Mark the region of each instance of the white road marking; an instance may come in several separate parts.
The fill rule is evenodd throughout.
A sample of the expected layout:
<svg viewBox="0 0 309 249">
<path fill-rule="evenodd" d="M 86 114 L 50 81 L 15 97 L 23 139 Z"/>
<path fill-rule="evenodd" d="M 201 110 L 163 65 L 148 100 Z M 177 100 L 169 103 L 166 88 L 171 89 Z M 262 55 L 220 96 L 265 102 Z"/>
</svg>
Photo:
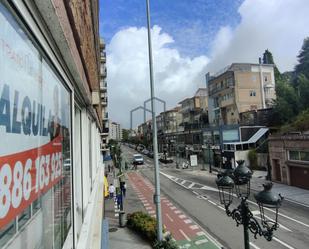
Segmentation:
<svg viewBox="0 0 309 249">
<path fill-rule="evenodd" d="M 152 210 L 154 208 L 150 207 L 145 207 L 146 210 Z"/>
<path fill-rule="evenodd" d="M 167 218 L 172 222 L 175 221 L 167 214 L 166 213 Z"/>
<path fill-rule="evenodd" d="M 188 187 L 189 189 L 193 187 L 195 184 L 196 183 L 191 183 Z"/>
<path fill-rule="evenodd" d="M 165 204 L 168 206 L 172 206 L 173 204 L 169 202 Z"/>
<path fill-rule="evenodd" d="M 207 201 L 216 206 L 218 205 L 214 202 L 210 200 Z"/>
<path fill-rule="evenodd" d="M 144 203 L 145 208 L 146 207 L 151 205 L 148 203 Z"/>
<path fill-rule="evenodd" d="M 290 249 L 295 249 L 295 248 L 282 241 L 275 237 L 273 237 L 273 241 L 274 240 L 286 247 Z"/>
<path fill-rule="evenodd" d="M 176 214 L 180 214 L 182 212 L 179 210 L 175 210 L 174 213 Z"/>
<path fill-rule="evenodd" d="M 195 195 L 199 195 L 200 194 L 195 191 L 192 191 Z"/>
<path fill-rule="evenodd" d="M 197 236 L 201 236 L 206 235 L 205 232 L 201 231 L 200 231 L 196 233 Z"/>
<path fill-rule="evenodd" d="M 187 224 L 191 224 L 193 222 L 189 219 L 187 219 L 183 221 L 185 222 L 183 223 Z"/>
<path fill-rule="evenodd" d="M 203 239 L 201 240 L 195 241 L 195 244 L 198 245 L 203 244 L 208 242 L 208 240 L 207 239 Z"/>
<path fill-rule="evenodd" d="M 218 208 L 223 209 L 221 210 L 226 211 L 224 207 L 218 205 Z"/>
<path fill-rule="evenodd" d="M 186 182 L 188 181 L 184 180 L 181 182 L 182 185 Z"/>
<path fill-rule="evenodd" d="M 187 218 L 186 217 L 186 215 L 182 215 L 184 214 L 177 216 L 181 219 Z"/>
<path fill-rule="evenodd" d="M 175 210 L 176 208 L 177 207 L 174 206 L 170 207 L 171 210 Z"/>
<path fill-rule="evenodd" d="M 199 226 L 195 225 L 191 225 L 190 228 L 192 230 L 200 229 L 199 228 Z"/>
<path fill-rule="evenodd" d="M 154 214 L 156 212 L 153 210 L 148 211 L 149 214 Z"/>
<path fill-rule="evenodd" d="M 185 237 L 187 241 L 191 241 L 191 239 L 180 229 L 179 228 L 180 233 Z"/>
<path fill-rule="evenodd" d="M 260 249 L 260 248 L 251 242 L 249 242 L 252 247 L 256 249 Z"/>
</svg>

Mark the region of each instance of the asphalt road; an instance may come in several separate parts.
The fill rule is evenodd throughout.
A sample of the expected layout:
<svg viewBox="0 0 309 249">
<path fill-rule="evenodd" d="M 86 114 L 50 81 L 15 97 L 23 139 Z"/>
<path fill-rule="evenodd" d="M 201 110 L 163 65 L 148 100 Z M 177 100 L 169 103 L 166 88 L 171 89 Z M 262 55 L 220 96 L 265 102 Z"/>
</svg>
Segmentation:
<svg viewBox="0 0 309 249">
<path fill-rule="evenodd" d="M 161 191 L 181 209 L 185 211 L 187 216 L 193 220 L 216 239 L 225 248 L 244 248 L 243 235 L 243 226 L 236 227 L 236 222 L 226 215 L 224 209 L 219 203 L 219 199 L 214 176 L 202 174 L 188 170 L 176 170 L 174 164 L 160 167 L 160 175 Z M 305 249 L 309 248 L 309 208 L 286 201 L 284 201 L 279 213 L 279 221 L 280 225 L 277 231 L 274 232 L 274 236 L 271 242 L 266 241 L 264 237 L 257 237 L 256 240 L 250 232 L 250 242 L 251 248 L 271 249 L 284 248 L 294 249 L 293 248 Z M 152 182 L 154 182 L 153 161 L 145 156 L 145 165 L 139 167 L 140 172 Z M 258 208 L 253 200 L 249 203 L 250 209 L 258 220 L 259 214 Z M 123 147 L 123 151 L 126 158 L 130 160 L 135 151 L 127 147 Z M 273 213 L 267 210 L 265 214 L 271 218 Z M 238 204 L 238 200 L 234 198 L 235 205 Z"/>
</svg>

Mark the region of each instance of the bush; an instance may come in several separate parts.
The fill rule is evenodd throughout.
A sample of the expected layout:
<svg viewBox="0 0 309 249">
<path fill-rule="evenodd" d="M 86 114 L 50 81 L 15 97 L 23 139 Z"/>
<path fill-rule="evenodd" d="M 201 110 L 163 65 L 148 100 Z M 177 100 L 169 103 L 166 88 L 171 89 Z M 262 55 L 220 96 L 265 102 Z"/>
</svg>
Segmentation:
<svg viewBox="0 0 309 249">
<path fill-rule="evenodd" d="M 157 235 L 156 232 L 156 219 L 145 213 L 141 212 L 134 212 L 136 213 L 128 214 L 127 217 L 127 226 L 138 233 L 142 235 L 145 239 L 151 241 L 149 242 L 154 243 Z"/>
<path fill-rule="evenodd" d="M 159 242 L 156 239 L 157 236 L 156 227 L 157 224 L 156 219 L 147 214 L 140 211 L 139 211 L 127 215 L 127 226 L 134 231 L 140 234 L 143 238 L 147 240 L 152 244 L 154 249 L 178 249 L 178 247 L 175 242 L 171 241 L 171 236 L 166 237 L 165 239 Z"/>
</svg>

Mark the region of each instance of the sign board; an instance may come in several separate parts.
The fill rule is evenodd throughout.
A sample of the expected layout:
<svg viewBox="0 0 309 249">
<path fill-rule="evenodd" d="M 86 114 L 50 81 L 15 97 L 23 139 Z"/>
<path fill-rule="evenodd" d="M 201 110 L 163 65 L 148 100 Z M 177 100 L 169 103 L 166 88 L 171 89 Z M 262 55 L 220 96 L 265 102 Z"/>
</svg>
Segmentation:
<svg viewBox="0 0 309 249">
<path fill-rule="evenodd" d="M 197 157 L 197 155 L 190 155 L 190 164 L 193 168 L 194 167 L 198 166 Z"/>
<path fill-rule="evenodd" d="M 0 34 L 0 141 L 0 228 L 5 227 L 33 202 L 45 193 L 49 191 L 65 177 L 70 175 L 71 170 L 70 151 L 70 121 L 71 101 L 70 94 L 45 60 L 25 35 L 4 16 L 0 14 L 1 29 Z"/>
</svg>

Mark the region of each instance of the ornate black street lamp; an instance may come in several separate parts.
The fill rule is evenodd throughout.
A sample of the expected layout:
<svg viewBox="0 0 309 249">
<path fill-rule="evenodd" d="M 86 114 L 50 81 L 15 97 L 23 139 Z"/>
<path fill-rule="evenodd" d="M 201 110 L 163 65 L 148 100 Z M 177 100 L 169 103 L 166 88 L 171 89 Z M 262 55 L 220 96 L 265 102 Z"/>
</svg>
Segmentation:
<svg viewBox="0 0 309 249">
<path fill-rule="evenodd" d="M 249 229 L 257 239 L 257 235 L 265 237 L 268 242 L 272 240 L 273 233 L 278 227 L 278 210 L 281 205 L 283 198 L 280 194 L 278 196 L 271 191 L 272 186 L 271 182 L 264 184 L 264 190 L 254 195 L 260 210 L 261 222 L 261 226 L 250 211 L 247 200 L 250 195 L 250 182 L 252 175 L 251 170 L 244 165 L 244 161 L 241 160 L 236 162 L 239 164 L 235 170 L 226 170 L 223 174 L 218 174 L 218 178 L 216 181 L 219 191 L 220 202 L 225 206 L 226 214 L 236 220 L 236 226 L 243 225 L 244 229 L 244 241 L 245 249 L 249 249 Z M 240 205 L 232 211 L 228 208 L 232 204 L 234 188 L 235 189 L 236 195 L 241 201 Z M 270 218 L 265 215 L 265 208 L 274 209 L 274 219 Z"/>
</svg>

